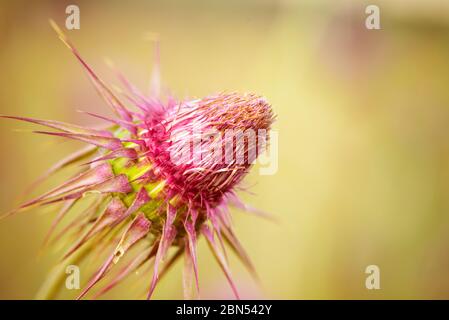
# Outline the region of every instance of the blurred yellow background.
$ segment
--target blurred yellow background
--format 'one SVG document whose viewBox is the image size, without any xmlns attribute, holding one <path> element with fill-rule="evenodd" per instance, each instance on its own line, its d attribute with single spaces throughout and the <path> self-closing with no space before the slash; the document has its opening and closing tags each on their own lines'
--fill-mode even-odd
<svg viewBox="0 0 449 320">
<path fill-rule="evenodd" d="M 66 5 L 77 4 L 81 11 L 81 30 L 66 31 L 84 57 L 107 82 L 118 83 L 103 61 L 108 56 L 138 87 L 147 88 L 152 64 L 152 46 L 144 37 L 149 32 L 160 33 L 163 83 L 179 98 L 199 97 L 223 90 L 250 91 L 266 96 L 278 117 L 274 127 L 279 133 L 279 170 L 274 176 L 260 176 L 256 167 L 246 181 L 255 195 L 242 194 L 245 201 L 277 216 L 280 223 L 273 223 L 236 211 L 233 216 L 237 234 L 252 258 L 261 278 L 259 287 L 235 258 L 231 258 L 231 268 L 243 298 L 310 299 L 449 298 L 449 72 L 449 1 L 311 1 L 205 1 L 14 1 L 0 0 L 0 113 L 93 125 L 95 120 L 75 111 L 79 109 L 109 115 L 109 109 L 96 94 L 83 70 L 49 27 L 48 19 L 52 18 L 64 27 Z M 38 257 L 39 247 L 55 213 L 48 210 L 33 210 L 0 222 L 0 299 L 33 298 L 51 266 L 58 261 L 58 255 L 51 252 Z M 82 144 L 28 133 L 34 126 L 7 120 L 0 120 L 0 211 L 5 212 L 17 206 L 21 192 L 48 167 Z M 202 298 L 233 298 L 228 285 L 204 242 L 200 240 L 199 265 Z M 178 263 L 156 290 L 155 299 L 182 298 L 181 272 L 183 263 Z M 134 275 L 105 297 L 110 298 L 133 298 L 131 290 L 135 281 L 149 283 L 150 276 Z M 381 30 L 366 30 L 365 9 L 369 3 L 380 6 Z M 367 290 L 365 268 L 374 264 L 380 267 L 381 290 Z M 37 191 L 56 185 L 65 176 L 59 175 Z M 62 293 L 64 298 L 74 297 L 72 293 Z"/>
</svg>

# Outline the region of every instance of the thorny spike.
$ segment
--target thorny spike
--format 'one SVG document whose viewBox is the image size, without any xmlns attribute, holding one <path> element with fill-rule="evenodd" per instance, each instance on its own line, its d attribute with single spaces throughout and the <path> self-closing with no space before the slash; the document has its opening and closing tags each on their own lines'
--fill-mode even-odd
<svg viewBox="0 0 449 320">
<path fill-rule="evenodd" d="M 53 20 L 50 20 L 50 24 L 58 35 L 61 41 L 72 51 L 75 56 L 87 71 L 95 87 L 99 93 L 118 115 L 127 121 L 131 121 L 132 117 L 128 110 L 125 107 L 116 97 L 112 92 L 104 83 L 95 73 L 86 62 L 82 59 L 80 55 L 76 49 L 71 43 L 66 36 Z"/>
<path fill-rule="evenodd" d="M 202 233 L 205 237 L 214 255 L 214 256 L 222 269 L 234 294 L 237 299 L 240 299 L 239 294 L 237 290 L 233 280 L 226 260 L 223 254 L 220 250 L 216 244 L 214 239 L 213 232 L 211 231 L 207 225 L 203 225 L 201 231 Z"/>
<path fill-rule="evenodd" d="M 139 214 L 133 221 L 123 235 L 115 250 L 114 251 L 103 265 L 97 272 L 94 277 L 90 280 L 88 284 L 85 288 L 77 298 L 80 299 L 85 296 L 90 289 L 100 280 L 103 278 L 108 271 L 112 263 L 116 265 L 119 260 L 125 253 L 128 249 L 141 239 L 149 232 L 150 228 L 151 222 L 145 218 L 143 214 Z"/>
<path fill-rule="evenodd" d="M 156 256 L 154 266 L 153 277 L 151 282 L 150 289 L 148 294 L 147 299 L 150 299 L 157 283 L 159 275 L 159 265 L 165 257 L 167 253 L 168 249 L 175 238 L 176 234 L 176 230 L 173 225 L 174 220 L 176 216 L 176 210 L 168 203 L 166 218 L 164 226 L 162 232 L 161 238 L 159 242 L 159 247 Z"/>
</svg>

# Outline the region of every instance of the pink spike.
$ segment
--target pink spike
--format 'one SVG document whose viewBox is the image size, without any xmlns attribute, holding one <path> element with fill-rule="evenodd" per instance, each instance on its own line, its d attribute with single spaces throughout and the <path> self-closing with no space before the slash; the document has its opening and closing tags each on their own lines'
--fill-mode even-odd
<svg viewBox="0 0 449 320">
<path fill-rule="evenodd" d="M 150 259 L 156 254 L 156 250 L 153 250 L 153 248 L 149 248 L 148 250 L 144 250 L 133 259 L 133 260 L 120 270 L 113 280 L 93 296 L 92 299 L 96 299 L 102 295 L 109 291 L 113 288 L 118 284 L 132 272 L 138 270 L 144 263 Z"/>
<path fill-rule="evenodd" d="M 113 93 L 95 73 L 91 68 L 84 60 L 79 53 L 59 27 L 57 26 L 55 22 L 51 20 L 50 22 L 53 28 L 57 33 L 59 37 L 63 42 L 72 52 L 79 61 L 84 67 L 87 71 L 94 85 L 98 92 L 118 115 L 127 121 L 132 121 L 132 117 L 130 113 L 120 101 Z"/>
<path fill-rule="evenodd" d="M 53 244 L 55 243 L 65 235 L 72 229 L 78 226 L 78 227 L 82 228 L 82 225 L 88 223 L 90 219 L 91 216 L 96 213 L 99 207 L 104 199 L 104 197 L 99 197 L 82 212 L 81 212 L 79 216 L 78 216 L 66 226 L 57 234 L 54 237 L 51 241 Z"/>
<path fill-rule="evenodd" d="M 222 253 L 219 249 L 217 245 L 214 240 L 214 237 L 212 232 L 207 225 L 203 224 L 201 228 L 201 232 L 205 237 L 209 245 L 209 246 L 226 277 L 236 298 L 240 299 L 238 292 L 232 279 L 230 271 L 227 263 Z"/>
<path fill-rule="evenodd" d="M 128 181 L 128 180 L 125 174 L 122 174 L 115 177 L 98 184 L 88 187 L 80 191 L 43 203 L 44 204 L 48 204 L 66 200 L 79 198 L 83 196 L 87 192 L 112 193 L 116 192 L 119 193 L 127 193 L 132 192 L 132 188 Z"/>
<path fill-rule="evenodd" d="M 181 257 L 183 252 L 184 252 L 184 246 L 180 246 L 174 254 L 165 262 L 163 267 L 159 275 L 159 281 L 165 275 L 177 260 Z"/>
<path fill-rule="evenodd" d="M 125 218 L 126 217 L 132 214 L 140 209 L 144 204 L 148 203 L 151 199 L 151 198 L 148 194 L 147 190 L 143 187 L 141 187 L 134 200 L 127 210 L 125 214 Z"/>
<path fill-rule="evenodd" d="M 112 263 L 116 264 L 121 257 L 136 243 L 141 239 L 147 235 L 150 229 L 151 222 L 144 217 L 146 216 L 142 213 L 139 213 L 129 226 L 122 236 L 116 248 L 100 269 L 96 272 L 95 276 L 91 279 L 86 287 L 77 298 L 78 300 L 85 296 L 90 289 L 100 280 L 104 277 L 109 270 Z"/>
<path fill-rule="evenodd" d="M 239 258 L 245 266 L 254 277 L 257 281 L 258 279 L 257 273 L 253 264 L 251 260 L 238 239 L 235 235 L 231 228 L 224 226 L 223 225 L 222 231 L 224 236 L 224 240 L 228 243 L 231 248 Z"/>
<path fill-rule="evenodd" d="M 196 222 L 198 215 L 198 211 L 196 209 L 190 208 L 192 209 L 189 209 L 190 216 L 192 221 L 192 224 L 195 225 L 196 223 Z"/>
<path fill-rule="evenodd" d="M 107 149 L 112 150 L 123 148 L 121 141 L 119 139 L 99 136 L 81 134 L 63 133 L 52 132 L 42 131 L 34 131 L 35 133 L 42 134 L 57 136 L 78 140 Z"/>
<path fill-rule="evenodd" d="M 125 233 L 122 237 L 114 253 L 115 255 L 114 263 L 117 263 L 118 261 L 128 249 L 149 232 L 151 224 L 151 221 L 147 219 L 143 213 L 139 212 L 134 220 Z"/>
<path fill-rule="evenodd" d="M 156 112 L 157 113 L 163 111 L 163 104 L 159 101 L 157 101 L 160 95 L 160 66 L 159 59 L 160 61 L 159 50 L 159 44 L 157 39 L 155 47 L 155 61 L 150 84 L 150 91 L 151 97 L 148 97 L 141 93 L 139 89 L 130 82 L 114 65 L 110 60 L 108 63 L 124 86 L 130 93 L 129 95 L 125 92 L 121 92 L 128 100 L 148 115 L 151 115 L 151 113 Z"/>
<path fill-rule="evenodd" d="M 225 226 L 230 227 L 232 224 L 232 217 L 229 208 L 227 204 L 220 206 L 221 216 L 223 223 Z"/>
<path fill-rule="evenodd" d="M 196 242 L 196 237 L 195 224 L 188 220 L 184 222 L 184 226 L 187 234 L 188 248 L 189 258 L 191 259 L 195 276 L 196 286 L 198 293 L 199 293 L 198 267 L 197 263 Z"/>
<path fill-rule="evenodd" d="M 176 235 L 176 229 L 173 225 L 173 222 L 176 216 L 176 209 L 169 204 L 168 204 L 166 221 L 163 227 L 162 233 L 160 241 L 158 250 L 156 256 L 154 266 L 153 275 L 149 291 L 147 297 L 148 301 L 150 299 L 157 283 L 159 278 L 159 271 L 158 269 L 160 264 L 165 257 L 168 250 Z"/>
<path fill-rule="evenodd" d="M 96 167 L 83 172 L 60 186 L 42 195 L 35 199 L 24 204 L 19 208 L 24 208 L 36 204 L 40 202 L 46 201 L 53 197 L 56 197 L 68 192 L 76 190 L 80 188 L 86 187 L 97 184 L 101 182 L 105 181 L 114 177 L 110 164 L 106 163 Z"/>
<path fill-rule="evenodd" d="M 86 233 L 79 239 L 75 245 L 74 244 L 63 257 L 64 260 L 68 257 L 87 241 L 107 227 L 113 227 L 116 225 L 126 217 L 125 213 L 126 213 L 127 208 L 119 198 L 113 198 L 108 205 L 105 210 Z"/>
<path fill-rule="evenodd" d="M 24 117 L 12 116 L 0 115 L 0 118 L 4 118 L 11 119 L 33 123 L 45 126 L 59 130 L 69 133 L 91 135 L 107 137 L 113 137 L 112 133 L 108 131 L 104 130 L 99 130 L 93 129 L 71 124 L 66 123 L 52 120 L 43 120 Z"/>
<path fill-rule="evenodd" d="M 119 175 L 95 186 L 86 191 L 95 191 L 103 193 L 111 193 L 115 192 L 120 193 L 129 193 L 133 191 L 132 187 L 131 186 L 128 181 L 127 177 L 124 173 Z"/>
<path fill-rule="evenodd" d="M 121 71 L 116 68 L 114 64 L 110 61 L 109 61 L 108 65 L 112 68 L 117 77 L 127 90 L 132 94 L 141 100 L 142 103 L 140 103 L 131 96 L 125 93 L 123 93 L 132 103 L 139 107 L 142 111 L 146 111 L 146 112 L 150 111 L 146 106 L 148 103 L 147 97 L 144 96 L 137 87 L 132 84 L 124 75 Z"/>
<path fill-rule="evenodd" d="M 52 234 L 59 223 L 64 217 L 67 213 L 74 205 L 76 203 L 77 199 L 73 199 L 66 202 L 61 209 L 56 217 L 53 221 L 51 226 L 46 235 L 44 239 L 42 247 L 45 247 L 48 243 Z"/>
<path fill-rule="evenodd" d="M 184 260 L 183 281 L 183 285 L 184 299 L 186 300 L 190 300 L 194 298 L 193 281 L 192 281 L 194 270 L 192 258 L 190 251 L 188 247 L 188 239 L 185 239 L 185 247 Z"/>
<path fill-rule="evenodd" d="M 238 197 L 238 196 L 232 191 L 227 194 L 227 197 L 230 203 L 235 206 L 235 207 L 247 212 L 254 214 L 257 216 L 273 221 L 277 222 L 278 221 L 277 217 L 276 217 L 271 214 L 250 206 L 242 202 Z"/>
<path fill-rule="evenodd" d="M 115 192 L 120 193 L 129 193 L 133 191 L 133 190 L 131 186 L 128 181 L 127 177 L 124 173 L 119 175 L 115 177 L 94 186 L 83 192 L 90 191 L 91 191 L 103 193 L 113 193 Z"/>
<path fill-rule="evenodd" d="M 221 233 L 221 228 L 220 224 L 218 220 L 218 212 L 217 207 L 213 209 L 209 208 L 207 209 L 211 212 L 208 215 L 214 231 L 216 232 L 219 242 L 223 252 L 224 257 L 228 262 L 228 258 L 226 250 L 223 239 Z"/>
<path fill-rule="evenodd" d="M 83 111 L 79 111 L 82 113 L 88 114 L 89 115 L 115 124 L 127 129 L 130 132 L 135 135 L 137 135 L 137 132 L 136 125 L 131 122 L 119 119 L 112 119 L 104 116 L 89 112 Z"/>
<path fill-rule="evenodd" d="M 113 254 L 112 253 L 109 257 L 101 267 L 96 273 L 94 277 L 91 279 L 87 285 L 76 299 L 77 300 L 79 300 L 83 298 L 88 292 L 98 281 L 102 279 L 107 272 L 114 258 Z"/>
<path fill-rule="evenodd" d="M 158 280 L 160 281 L 175 263 L 182 255 L 184 251 L 184 245 L 180 245 L 175 252 L 164 264 L 159 274 Z M 153 247 L 156 247 L 156 252 L 158 248 L 158 243 L 157 240 Z M 146 295 L 149 292 L 145 292 Z M 152 264 L 148 265 L 151 266 L 151 265 Z"/>
<path fill-rule="evenodd" d="M 138 155 L 135 149 L 129 148 L 125 148 L 121 149 L 118 149 L 111 152 L 102 157 L 98 157 L 86 163 L 84 163 L 84 165 L 88 165 L 97 162 L 112 159 L 124 157 L 123 158 L 135 159 L 139 156 Z"/>
<path fill-rule="evenodd" d="M 139 101 L 129 94 L 125 93 L 127 92 L 122 92 L 122 95 L 127 99 L 134 105 L 138 107 L 144 114 L 147 114 L 151 112 L 151 110 L 148 105 L 148 103 L 142 102 Z M 137 115 L 135 116 L 140 116 L 138 115 Z"/>
<path fill-rule="evenodd" d="M 127 208 L 123 203 L 118 197 L 114 197 L 108 205 L 103 214 L 99 217 L 95 223 L 89 236 L 91 236 L 99 232 L 108 226 L 112 227 L 116 225 L 126 216 L 126 212 Z"/>
<path fill-rule="evenodd" d="M 30 185 L 24 193 L 25 195 L 29 193 L 37 187 L 41 183 L 46 180 L 49 176 L 66 167 L 70 165 L 87 157 L 92 154 L 97 150 L 96 146 L 90 145 L 80 150 L 79 150 L 58 162 L 50 168 L 34 182 Z"/>
</svg>

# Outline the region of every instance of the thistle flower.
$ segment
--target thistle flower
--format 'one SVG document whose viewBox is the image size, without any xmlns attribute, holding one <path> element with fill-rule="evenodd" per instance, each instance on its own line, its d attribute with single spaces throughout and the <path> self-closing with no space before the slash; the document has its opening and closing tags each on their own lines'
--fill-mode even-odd
<svg viewBox="0 0 449 320">
<path fill-rule="evenodd" d="M 111 126 L 105 129 L 93 129 L 55 121 L 12 116 L 1 117 L 35 123 L 57 130 L 35 132 L 86 142 L 88 147 L 73 154 L 53 166 L 38 182 L 65 167 L 84 161 L 81 172 L 59 186 L 24 204 L 7 215 L 39 206 L 61 203 L 61 208 L 52 225 L 46 239 L 46 244 L 52 236 L 57 242 L 65 234 L 74 234 L 75 240 L 63 255 L 63 259 L 43 286 L 41 297 L 50 297 L 60 284 L 62 267 L 69 263 L 76 263 L 90 256 L 100 256 L 104 250 L 110 250 L 110 254 L 91 278 L 77 298 L 83 298 L 95 284 L 111 272 L 125 254 L 132 255 L 125 266 L 116 273 L 105 287 L 96 293 L 95 298 L 111 289 L 121 280 L 147 263 L 153 263 L 153 274 L 148 280 L 147 298 L 150 298 L 160 277 L 183 254 L 185 259 L 184 290 L 186 298 L 199 297 L 199 285 L 196 247 L 198 237 L 204 236 L 237 298 L 239 297 L 228 266 L 224 243 L 226 242 L 253 274 L 253 266 L 232 230 L 228 206 L 233 205 L 250 211 L 237 197 L 235 190 L 250 168 L 253 161 L 262 151 L 268 139 L 264 133 L 269 130 L 274 118 L 270 106 L 265 99 L 253 94 L 221 93 L 197 100 L 177 101 L 170 96 L 164 103 L 155 95 L 149 97 L 144 95 L 116 70 L 118 76 L 127 91 L 120 91 L 139 111 L 129 110 L 111 89 L 99 78 L 57 26 L 51 22 L 58 35 L 84 67 L 96 89 L 118 117 L 114 119 L 90 113 L 90 115 L 110 122 Z M 95 200 L 57 235 L 53 236 L 54 231 L 59 223 L 75 205 L 92 193 Z M 153 86 L 156 95 L 159 87 L 158 68 L 156 64 Z M 175 253 L 164 262 L 171 247 Z M 249 139 L 238 145 L 237 140 L 245 136 Z"/>
</svg>

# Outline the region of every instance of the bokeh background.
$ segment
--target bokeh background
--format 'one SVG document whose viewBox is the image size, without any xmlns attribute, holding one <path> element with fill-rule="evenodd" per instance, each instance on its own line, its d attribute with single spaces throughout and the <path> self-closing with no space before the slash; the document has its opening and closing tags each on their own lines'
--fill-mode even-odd
<svg viewBox="0 0 449 320">
<path fill-rule="evenodd" d="M 66 31 L 87 60 L 107 82 L 118 83 L 103 61 L 107 56 L 141 88 L 147 88 L 152 64 L 152 44 L 145 40 L 148 31 L 160 34 L 163 83 L 179 98 L 199 97 L 222 90 L 251 91 L 266 95 L 279 118 L 274 126 L 279 134 L 279 170 L 274 176 L 260 176 L 256 167 L 246 181 L 254 194 L 241 195 L 248 203 L 276 215 L 280 222 L 272 223 L 235 210 L 234 217 L 236 232 L 252 257 L 261 279 L 258 286 L 236 259 L 231 256 L 231 265 L 236 282 L 244 298 L 305 299 L 449 298 L 449 2 L 409 0 L 367 1 L 272 1 L 268 0 L 188 1 L 14 1 L 0 0 L 0 112 L 90 125 L 98 123 L 75 110 L 80 109 L 109 115 L 109 109 L 96 94 L 82 69 L 50 28 L 48 19 L 52 18 L 64 27 L 66 5 L 77 4 L 81 11 L 81 30 Z M 33 210 L 0 222 L 0 299 L 32 299 L 58 256 L 52 251 L 38 255 L 40 245 L 55 213 L 48 210 Z M 82 144 L 29 133 L 34 126 L 7 120 L 0 120 L 0 212 L 6 212 L 18 204 L 21 192 L 50 165 Z M 199 251 L 199 266 L 203 298 L 232 298 L 224 277 L 202 240 Z M 155 299 L 182 298 L 181 263 L 157 287 Z M 106 298 L 134 298 L 135 282 L 149 284 L 149 276 L 134 275 Z M 381 9 L 381 30 L 366 30 L 365 25 L 365 6 L 376 3 Z M 380 266 L 381 290 L 365 289 L 365 268 L 372 264 Z M 64 179 L 63 173 L 40 188 L 40 192 Z M 62 298 L 73 298 L 73 292 L 63 292 Z"/>
</svg>

